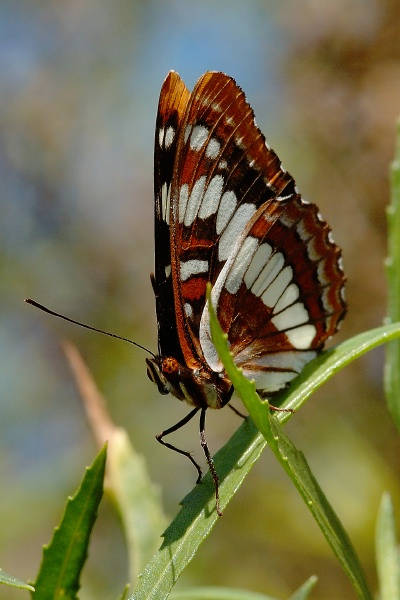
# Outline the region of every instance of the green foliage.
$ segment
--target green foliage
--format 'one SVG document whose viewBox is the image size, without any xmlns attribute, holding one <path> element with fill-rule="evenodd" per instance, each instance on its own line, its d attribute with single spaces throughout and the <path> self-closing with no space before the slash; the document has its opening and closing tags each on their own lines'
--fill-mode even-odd
<svg viewBox="0 0 400 600">
<path fill-rule="evenodd" d="M 143 457 L 136 453 L 129 440 L 125 430 L 115 427 L 109 435 L 107 467 L 107 488 L 110 493 L 121 518 L 128 548 L 130 572 L 130 579 L 133 583 L 158 548 L 160 537 L 160 533 L 167 524 L 157 487 L 151 481 Z"/>
<path fill-rule="evenodd" d="M 399 546 L 396 537 L 396 526 L 393 507 L 390 496 L 387 493 L 383 495 L 378 517 L 376 532 L 376 559 L 379 582 L 380 596 L 380 600 L 398 600 L 400 597 L 400 559 Z"/>
<path fill-rule="evenodd" d="M 245 590 L 222 587 L 202 587 L 200 588 L 192 589 L 179 592 L 173 592 L 170 596 L 170 600 L 276 600 L 278 599 L 266 595 Z M 307 600 L 317 581 L 316 577 L 311 577 L 291 596 L 289 600 Z"/>
<path fill-rule="evenodd" d="M 147 598 L 166 598 L 183 570 L 193 558 L 203 540 L 207 537 L 218 520 L 215 504 L 214 485 L 209 472 L 202 479 L 182 501 L 182 509 L 163 534 L 164 540 L 162 546 L 147 566 L 142 574 L 134 596 L 135 600 L 143 600 Z M 220 478 L 220 506 L 224 509 L 259 456 L 264 446 L 263 440 L 253 423 L 246 419 L 229 441 L 214 457 L 215 466 Z"/>
<path fill-rule="evenodd" d="M 102 497 L 106 455 L 106 447 L 104 447 L 95 460 L 92 466 L 88 468 L 80 487 L 74 496 L 68 499 L 64 515 L 60 524 L 55 530 L 52 541 L 44 548 L 42 564 L 34 586 L 35 590 L 32 595 L 34 600 L 48 600 L 58 598 L 75 600 L 79 586 L 79 578 L 88 553 L 89 540 L 96 518 L 99 504 Z"/>
<path fill-rule="evenodd" d="M 289 476 L 299 493 L 343 567 L 352 582 L 359 597 L 372 600 L 372 595 L 369 591 L 360 563 L 353 547 L 340 521 L 327 500 L 311 471 L 303 454 L 298 450 L 284 433 L 277 417 L 271 414 L 269 403 L 260 399 L 256 392 L 254 383 L 245 378 L 235 366 L 228 347 L 227 340 L 220 327 L 210 300 L 212 288 L 208 288 L 208 298 L 213 342 L 228 374 L 245 406 L 256 425 L 283 468 Z M 360 345 L 355 343 L 353 347 L 353 356 L 365 350 L 365 344 Z M 335 357 L 334 362 L 337 368 L 340 359 Z M 341 357 L 345 361 L 346 352 Z M 400 334 L 400 326 L 397 333 Z"/>
<path fill-rule="evenodd" d="M 296 590 L 289 600 L 307 600 L 309 597 L 317 582 L 317 578 L 315 576 L 311 576 L 298 590 Z"/>
<path fill-rule="evenodd" d="M 277 430 L 279 420 L 283 422 L 291 417 L 291 413 L 281 412 L 275 417 L 270 417 L 267 403 L 261 402 L 255 392 L 254 385 L 242 376 L 232 363 L 226 350 L 226 343 L 220 334 L 214 342 L 237 392 L 251 414 L 253 421 L 246 420 L 228 442 L 214 457 L 215 465 L 220 478 L 220 504 L 223 511 L 269 441 L 284 469 L 292 472 L 292 479 L 335 552 L 340 559 L 361 598 L 372 598 L 366 586 L 359 562 L 346 535 L 300 453 L 296 451 L 281 429 Z M 211 476 L 208 472 L 201 482 L 182 500 L 182 509 L 164 534 L 164 541 L 160 549 L 144 570 L 133 598 L 137 600 L 148 598 L 166 598 L 181 573 L 218 520 L 215 505 L 214 489 Z M 298 408 L 314 390 L 331 377 L 333 373 L 376 346 L 400 335 L 400 324 L 382 327 L 359 335 L 317 358 L 309 365 L 290 389 L 280 396 L 284 407 Z"/>
<path fill-rule="evenodd" d="M 395 158 L 392 164 L 391 173 L 391 202 L 387 209 L 388 239 L 388 255 L 386 263 L 386 268 L 388 280 L 388 312 L 387 321 L 392 323 L 400 320 L 400 121 L 399 123 Z M 400 341 L 392 341 L 387 345 L 386 352 L 385 379 L 385 389 L 388 408 L 397 427 L 400 432 Z"/>
<path fill-rule="evenodd" d="M 277 599 L 263 594 L 251 592 L 244 590 L 221 587 L 204 587 L 170 594 L 170 600 L 277 600 Z"/>
<path fill-rule="evenodd" d="M 196 554 L 199 547 L 219 520 L 216 512 L 213 482 L 209 472 L 183 500 L 180 512 L 164 532 L 161 547 L 157 550 L 159 534 L 166 522 L 158 492 L 152 483 L 142 457 L 136 454 L 124 431 L 108 423 L 109 454 L 107 468 L 107 487 L 119 514 L 126 534 L 133 591 L 130 600 L 161 600 L 168 597 L 179 576 Z M 247 380 L 235 366 L 213 310 L 209 303 L 213 341 L 236 390 L 250 414 L 227 443 L 213 458 L 220 478 L 220 506 L 224 510 L 265 448 L 269 447 L 292 482 L 349 578 L 358 597 L 367 600 L 372 599 L 360 562 L 347 534 L 310 469 L 305 458 L 283 431 L 282 425 L 293 416 L 293 412 L 271 412 L 269 404 L 258 397 L 253 383 Z M 292 385 L 275 400 L 278 406 L 297 411 L 310 395 L 340 369 L 378 345 L 387 343 L 387 359 L 385 385 L 389 409 L 400 430 L 400 323 L 400 220 L 400 141 L 392 171 L 392 203 L 388 211 L 389 235 L 389 254 L 387 267 L 390 290 L 389 299 L 389 321 L 386 325 L 359 335 L 322 354 L 306 367 Z M 33 588 L 0 570 L 0 583 L 31 591 L 34 600 L 45 600 L 59 598 L 76 600 L 81 572 L 88 554 L 89 541 L 103 491 L 106 451 L 104 447 L 85 475 L 77 494 L 68 500 L 62 520 L 49 545 L 44 548 L 42 564 Z M 376 557 L 380 600 L 397 600 L 400 596 L 400 561 L 393 507 L 389 495 L 383 494 L 376 530 Z M 237 589 L 208 587 L 173 593 L 170 597 L 176 600 L 275 600 L 268 596 Z M 290 600 L 307 600 L 316 582 L 312 576 L 291 596 Z M 120 596 L 121 600 L 128 596 L 127 586 Z"/>
<path fill-rule="evenodd" d="M 0 584 L 4 584 L 9 586 L 12 587 L 23 589 L 25 589 L 29 591 L 34 591 L 34 588 L 30 585 L 8 574 L 1 569 L 0 570 Z"/>
</svg>

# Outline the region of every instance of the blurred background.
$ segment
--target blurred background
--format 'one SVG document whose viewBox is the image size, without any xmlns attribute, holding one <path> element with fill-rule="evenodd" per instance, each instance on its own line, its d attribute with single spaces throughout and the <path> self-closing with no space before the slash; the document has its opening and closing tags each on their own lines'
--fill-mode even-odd
<svg viewBox="0 0 400 600">
<path fill-rule="evenodd" d="M 83 0 L 30 2 L 3 0 L 0 5 L 0 226 L 1 230 L 0 399 L 0 567 L 18 577 L 33 580 L 40 564 L 42 544 L 47 543 L 61 517 L 67 495 L 72 494 L 97 451 L 59 341 L 67 337 L 79 347 L 105 397 L 115 424 L 125 426 L 137 451 L 146 458 L 152 478 L 160 487 L 168 515 L 175 516 L 180 499 L 194 486 L 195 471 L 188 461 L 158 445 L 153 436 L 186 415 L 187 408 L 172 397 L 161 397 L 146 376 L 145 355 L 141 350 L 53 319 L 22 302 L 28 296 L 80 321 L 129 337 L 156 351 L 156 322 L 149 274 L 153 267 L 153 135 L 159 89 L 170 68 L 178 71 L 190 89 L 205 70 L 222 70 L 233 76 L 245 91 L 262 131 L 295 179 L 304 197 L 318 204 L 344 254 L 349 312 L 336 342 L 382 323 L 386 308 L 385 254 L 386 250 L 385 208 L 389 199 L 389 165 L 394 153 L 396 119 L 400 114 L 400 3 L 396 0 L 306 0 L 302 2 L 154 0 Z M 376 350 L 337 375 L 289 422 L 288 433 L 304 453 L 356 546 L 373 589 L 376 585 L 373 539 L 376 515 L 382 491 L 391 491 L 400 519 L 399 438 L 386 412 L 382 389 L 383 349 Z M 231 585 L 286 598 L 312 573 L 320 577 L 313 599 L 354 599 L 354 593 L 312 519 L 272 457 L 266 451 L 179 582 L 176 589 L 191 585 Z M 127 580 L 124 540 L 110 504 L 105 499 L 97 522 L 80 598 L 114 599 Z M 212 451 L 219 449 L 238 426 L 237 418 L 228 409 L 208 414 L 207 435 Z M 173 439 L 202 460 L 195 422 Z M 1 588 L 2 599 L 26 598 L 26 592 Z"/>
</svg>

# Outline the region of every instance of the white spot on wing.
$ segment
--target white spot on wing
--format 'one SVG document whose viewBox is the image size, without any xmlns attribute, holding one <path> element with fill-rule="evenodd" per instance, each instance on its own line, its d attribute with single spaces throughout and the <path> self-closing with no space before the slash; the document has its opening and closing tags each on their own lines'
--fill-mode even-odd
<svg viewBox="0 0 400 600">
<path fill-rule="evenodd" d="M 158 134 L 159 147 L 160 146 L 162 149 L 164 142 L 164 138 L 165 132 L 164 128 L 160 128 Z"/>
<path fill-rule="evenodd" d="M 216 223 L 216 231 L 218 236 L 226 226 L 231 217 L 236 210 L 237 200 L 235 193 L 232 191 L 227 191 L 222 195 L 218 210 L 217 218 Z"/>
<path fill-rule="evenodd" d="M 205 153 L 207 158 L 214 159 L 216 159 L 220 151 L 220 144 L 217 139 L 213 138 L 211 138 L 207 146 L 206 151 Z"/>
<path fill-rule="evenodd" d="M 243 144 L 243 136 L 235 136 L 235 142 L 238 147 L 242 149 L 244 147 Z"/>
<path fill-rule="evenodd" d="M 320 251 L 319 253 L 317 247 L 316 242 L 316 238 L 312 238 L 308 240 L 307 245 L 307 252 L 308 256 L 312 261 L 316 262 L 320 260 L 321 256 Z"/>
<path fill-rule="evenodd" d="M 196 182 L 193 187 L 187 202 L 186 211 L 184 217 L 184 225 L 187 226 L 191 225 L 194 221 L 196 217 L 203 197 L 206 180 L 206 176 L 201 176 Z"/>
<path fill-rule="evenodd" d="M 315 326 L 311 324 L 307 324 L 289 331 L 285 332 L 291 344 L 297 349 L 302 350 L 310 348 L 313 340 L 317 332 Z"/>
<path fill-rule="evenodd" d="M 167 279 L 171 274 L 171 266 L 170 264 L 165 266 L 165 275 Z"/>
<path fill-rule="evenodd" d="M 275 279 L 266 289 L 262 295 L 261 298 L 264 304 L 268 307 L 274 307 L 288 286 L 291 281 L 293 277 L 293 271 L 291 267 L 287 266 L 281 271 Z"/>
<path fill-rule="evenodd" d="M 166 131 L 165 134 L 165 141 L 164 139 L 165 148 L 167 148 L 168 149 L 171 145 L 173 141 L 175 135 L 175 131 L 173 127 L 171 126 L 169 126 Z"/>
<path fill-rule="evenodd" d="M 181 187 L 179 197 L 179 222 L 182 223 L 185 216 L 187 204 L 188 202 L 188 184 L 183 184 Z"/>
<path fill-rule="evenodd" d="M 278 330 L 286 332 L 288 336 L 287 331 L 301 324 L 306 323 L 309 319 L 308 312 L 304 306 L 301 302 L 297 302 L 272 318 L 272 322 Z"/>
<path fill-rule="evenodd" d="M 270 259 L 264 267 L 250 290 L 257 296 L 261 296 L 265 290 L 275 278 L 282 269 L 284 265 L 284 258 L 281 252 L 275 252 Z"/>
<path fill-rule="evenodd" d="M 226 260 L 231 252 L 233 246 L 243 231 L 247 223 L 257 210 L 253 204 L 242 204 L 233 215 L 226 228 L 223 232 L 219 241 L 218 250 L 218 257 L 220 261 Z"/>
<path fill-rule="evenodd" d="M 206 316 L 205 321 L 201 320 L 199 335 L 200 344 L 206 361 L 210 367 L 214 372 L 222 372 L 224 368 L 221 361 L 219 357 L 216 349 L 211 339 L 211 334 L 210 330 L 209 321 Z M 205 316 L 208 310 L 203 311 L 203 316 Z"/>
<path fill-rule="evenodd" d="M 208 271 L 208 261 L 193 259 L 183 262 L 183 260 L 180 264 L 180 270 L 181 280 L 184 281 L 190 278 L 191 276 Z"/>
<path fill-rule="evenodd" d="M 222 110 L 221 106 L 217 102 L 213 102 L 211 105 L 211 107 L 213 110 L 213 111 L 217 112 L 221 112 Z"/>
<path fill-rule="evenodd" d="M 251 346 L 238 353 L 238 355 L 234 356 L 235 363 L 240 366 L 247 363 L 248 367 L 253 369 L 260 368 L 265 370 L 274 369 L 293 371 L 300 373 L 306 363 L 313 359 L 316 355 L 316 351 L 309 351 L 299 352 L 295 350 L 291 351 L 284 351 L 253 356 L 249 360 L 247 355 L 251 352 Z"/>
<path fill-rule="evenodd" d="M 300 221 L 296 226 L 296 230 L 302 242 L 307 243 L 313 235 L 306 229 L 305 224 Z"/>
<path fill-rule="evenodd" d="M 169 224 L 170 220 L 170 201 L 171 187 L 165 183 L 162 185 L 161 192 L 161 199 L 162 217 L 167 224 Z"/>
<path fill-rule="evenodd" d="M 226 280 L 225 285 L 226 288 L 229 293 L 234 294 L 238 291 L 243 281 L 244 275 L 248 266 L 252 260 L 253 256 L 256 251 L 258 244 L 258 240 L 253 237 L 247 237 L 240 249 L 236 257 Z"/>
<path fill-rule="evenodd" d="M 317 267 L 317 273 L 318 279 L 321 285 L 329 285 L 330 282 L 328 276 L 327 278 L 326 265 L 325 260 L 320 260 Z"/>
<path fill-rule="evenodd" d="M 190 148 L 195 151 L 199 151 L 204 145 L 208 138 L 209 132 L 207 128 L 201 125 L 198 125 L 193 128 L 190 138 Z"/>
<path fill-rule="evenodd" d="M 202 200 L 199 212 L 199 217 L 204 219 L 215 213 L 217 210 L 221 196 L 224 183 L 222 175 L 216 175 L 210 181 Z"/>
<path fill-rule="evenodd" d="M 274 313 L 277 313 L 283 310 L 292 304 L 298 299 L 299 295 L 299 288 L 295 283 L 291 283 L 286 289 L 275 306 Z"/>
<path fill-rule="evenodd" d="M 272 252 L 272 248 L 269 244 L 265 243 L 260 245 L 254 255 L 250 265 L 247 271 L 244 279 L 246 286 L 250 289 L 256 279 L 265 265 Z"/>
<path fill-rule="evenodd" d="M 186 317 L 191 318 L 192 318 L 193 314 L 193 310 L 192 306 L 188 303 L 185 303 L 184 306 L 184 310 Z"/>
<path fill-rule="evenodd" d="M 295 378 L 299 374 L 292 371 L 261 371 L 257 370 L 253 371 L 250 369 L 243 368 L 243 375 L 249 379 L 254 380 L 257 390 L 264 390 L 267 392 L 275 392 L 285 387 L 287 383 Z"/>
</svg>

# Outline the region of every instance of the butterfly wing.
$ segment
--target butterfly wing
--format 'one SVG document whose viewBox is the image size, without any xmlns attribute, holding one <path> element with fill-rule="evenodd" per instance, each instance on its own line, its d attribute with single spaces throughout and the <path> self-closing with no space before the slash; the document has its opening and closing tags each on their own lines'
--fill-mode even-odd
<svg viewBox="0 0 400 600">
<path fill-rule="evenodd" d="M 278 391 L 300 373 L 305 364 L 311 360 L 335 332 L 346 311 L 346 304 L 343 298 L 344 275 L 341 266 L 340 250 L 332 241 L 329 226 L 321 219 L 316 206 L 303 201 L 298 194 L 282 199 L 278 198 L 260 208 L 248 224 L 232 250 L 231 254 L 213 289 L 212 302 L 217 308 L 217 315 L 223 329 L 227 334 L 235 364 L 242 368 L 245 376 L 255 381 L 258 390 L 267 394 Z M 213 370 L 220 370 L 220 362 L 211 340 L 208 311 L 204 310 L 199 334 L 205 359 Z"/>
<path fill-rule="evenodd" d="M 292 177 L 283 168 L 278 157 L 268 146 L 254 119 L 254 115 L 242 91 L 233 79 L 221 73 L 208 72 L 200 78 L 191 94 L 177 74 L 170 74 L 162 87 L 157 124 L 155 157 L 156 167 L 156 291 L 161 355 L 174 357 L 193 372 L 207 365 L 211 371 L 221 372 L 222 368 L 210 338 L 208 312 L 205 308 L 205 291 L 208 280 L 214 285 L 213 300 L 236 362 L 247 376 L 256 380 L 257 388 L 268 392 L 278 390 L 294 377 L 335 331 L 346 310 L 342 294 L 345 279 L 340 266 L 340 250 L 331 240 L 329 227 L 320 217 L 316 207 L 301 200 Z"/>
<path fill-rule="evenodd" d="M 155 135 L 154 168 L 155 220 L 155 272 L 153 283 L 156 301 L 159 352 L 160 356 L 173 356 L 181 361 L 182 355 L 176 326 L 171 269 L 170 222 L 170 208 L 171 188 L 176 159 L 179 134 L 190 93 L 177 73 L 172 71 L 168 75 L 162 86 L 158 108 Z"/>
<path fill-rule="evenodd" d="M 233 79 L 222 73 L 207 72 L 198 81 L 190 97 L 180 130 L 171 193 L 171 258 L 175 304 L 180 341 L 187 364 L 195 369 L 202 360 L 203 353 L 199 339 L 200 319 L 205 306 L 205 290 L 207 282 L 215 283 L 229 255 L 233 243 L 241 233 L 248 221 L 259 207 L 282 193 L 287 194 L 293 193 L 295 189 L 293 178 L 283 169 L 277 156 L 266 144 L 264 137 L 255 124 L 254 114 L 243 93 Z"/>
</svg>

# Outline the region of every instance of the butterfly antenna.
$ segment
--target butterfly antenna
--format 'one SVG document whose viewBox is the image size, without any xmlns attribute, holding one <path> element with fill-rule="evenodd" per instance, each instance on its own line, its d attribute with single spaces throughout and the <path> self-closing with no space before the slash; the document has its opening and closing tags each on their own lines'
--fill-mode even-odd
<svg viewBox="0 0 400 600">
<path fill-rule="evenodd" d="M 122 336 L 99 329 L 88 325 L 78 321 L 56 312 L 51 310 L 32 299 L 27 298 L 23 301 L 43 311 L 44 312 L 72 323 L 87 329 L 98 332 L 111 337 L 125 341 L 143 350 L 155 358 L 155 354 L 145 347 L 140 344 Z"/>
</svg>

